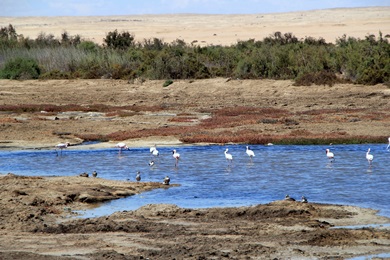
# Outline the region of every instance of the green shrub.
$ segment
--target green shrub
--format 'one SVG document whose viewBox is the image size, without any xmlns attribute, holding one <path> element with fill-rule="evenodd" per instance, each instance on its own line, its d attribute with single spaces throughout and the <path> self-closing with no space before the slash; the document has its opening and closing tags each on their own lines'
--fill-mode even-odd
<svg viewBox="0 0 390 260">
<path fill-rule="evenodd" d="M 40 79 L 69 79 L 73 78 L 71 74 L 72 73 L 67 72 L 63 72 L 58 70 L 53 70 L 48 72 L 40 74 Z"/>
<path fill-rule="evenodd" d="M 21 57 L 7 61 L 4 66 L 4 67 L 0 72 L 0 78 L 7 79 L 38 79 L 40 74 L 40 69 L 37 62 L 35 60 L 27 58 L 19 58 Z"/>
<path fill-rule="evenodd" d="M 174 83 L 173 82 L 172 80 L 166 80 L 163 85 L 163 87 L 166 87 Z"/>
<path fill-rule="evenodd" d="M 171 43 L 166 43 L 156 38 L 136 42 L 133 34 L 116 30 L 108 33 L 101 46 L 91 41 L 83 41 L 80 35 L 72 36 L 65 31 L 58 40 L 53 34 L 40 33 L 37 39 L 24 38 L 17 34 L 13 25 L 0 29 L 0 77 L 14 79 L 43 78 L 82 78 L 95 79 L 99 78 L 128 79 L 142 78 L 154 80 L 202 79 L 219 77 L 249 79 L 295 79 L 297 85 L 332 85 L 339 82 L 334 75 L 341 75 L 342 79 L 354 83 L 371 85 L 381 83 L 390 84 L 390 45 L 387 37 L 371 35 L 361 39 L 344 36 L 338 39 L 335 44 L 328 43 L 322 38 L 317 39 L 310 37 L 299 39 L 291 33 L 276 32 L 260 41 L 252 39 L 229 46 L 213 45 L 203 46 L 189 45 L 179 38 Z M 169 86 L 173 81 L 166 80 L 164 87 Z M 14 57 L 25 57 L 16 61 Z"/>
</svg>

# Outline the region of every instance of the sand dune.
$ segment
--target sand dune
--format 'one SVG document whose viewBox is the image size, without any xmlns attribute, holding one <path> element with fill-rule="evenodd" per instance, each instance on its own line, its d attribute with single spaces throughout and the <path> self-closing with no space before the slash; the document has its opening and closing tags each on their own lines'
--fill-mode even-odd
<svg viewBox="0 0 390 260">
<path fill-rule="evenodd" d="M 11 24 L 15 27 L 18 34 L 35 39 L 39 33 L 44 32 L 59 37 L 65 30 L 71 35 L 79 34 L 84 38 L 101 44 L 107 33 L 116 29 L 120 31 L 128 31 L 134 34 L 137 41 L 156 37 L 170 43 L 178 38 L 188 43 L 195 42 L 200 45 L 231 45 L 243 40 L 253 39 L 261 40 L 277 31 L 284 33 L 290 32 L 299 38 L 311 37 L 318 38 L 322 37 L 328 42 L 333 42 L 344 34 L 352 37 L 363 38 L 370 34 L 378 35 L 380 30 L 384 35 L 390 34 L 390 7 L 355 8 L 349 9 L 331 9 L 284 13 L 237 15 L 209 15 L 187 14 L 157 15 L 102 16 L 80 17 L 0 17 L 0 26 L 3 27 Z"/>
</svg>

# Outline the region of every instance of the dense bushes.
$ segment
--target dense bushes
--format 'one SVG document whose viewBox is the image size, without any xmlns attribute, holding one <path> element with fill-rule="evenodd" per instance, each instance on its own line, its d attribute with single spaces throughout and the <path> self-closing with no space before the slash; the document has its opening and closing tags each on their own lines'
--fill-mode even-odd
<svg viewBox="0 0 390 260">
<path fill-rule="evenodd" d="M 18 36 L 14 28 L 10 25 L 0 29 L 0 78 L 102 78 L 125 79 L 145 78 L 152 79 L 191 79 L 219 77 L 227 77 L 249 79 L 269 78 L 274 79 L 295 79 L 296 83 L 305 85 L 316 84 L 332 85 L 341 80 L 364 84 L 390 83 L 390 46 L 388 40 L 379 33 L 378 39 L 373 35 L 360 39 L 343 36 L 337 39 L 335 44 L 327 43 L 322 38 L 316 39 L 309 37 L 299 40 L 293 34 L 276 32 L 260 41 L 251 40 L 238 42 L 231 46 L 198 46 L 178 40 L 168 44 L 157 38 L 135 42 L 135 37 L 131 33 L 114 31 L 107 34 L 102 47 L 90 41 L 83 41 L 79 35 L 71 36 L 64 32 L 59 40 L 50 34 L 42 33 L 34 40 Z M 16 58 L 21 58 L 18 66 L 14 63 Z"/>
<path fill-rule="evenodd" d="M 16 58 L 17 59 L 10 60 L 5 63 L 4 67 L 0 72 L 0 78 L 9 79 L 36 79 L 38 78 L 40 74 L 40 70 L 38 65 L 36 61 L 32 59 Z"/>
</svg>

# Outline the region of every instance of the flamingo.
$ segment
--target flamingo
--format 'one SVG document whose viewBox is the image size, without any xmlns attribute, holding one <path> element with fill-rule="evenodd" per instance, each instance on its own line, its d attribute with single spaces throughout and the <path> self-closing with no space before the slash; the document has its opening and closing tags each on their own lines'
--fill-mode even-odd
<svg viewBox="0 0 390 260">
<path fill-rule="evenodd" d="M 151 148 L 151 153 L 152 155 L 157 157 L 158 155 L 159 157 L 159 151 L 155 148 L 152 150 Z"/>
<path fill-rule="evenodd" d="M 180 154 L 175 151 L 177 150 L 173 150 L 172 152 L 173 154 L 173 158 L 175 158 L 176 162 L 175 163 L 175 167 L 177 167 L 180 157 Z"/>
<path fill-rule="evenodd" d="M 228 153 L 228 148 L 226 148 L 225 152 L 224 152 L 226 160 L 229 162 L 229 166 L 231 164 L 233 160 L 233 156 L 232 155 Z"/>
<path fill-rule="evenodd" d="M 55 149 L 57 153 L 57 157 L 58 156 L 58 152 L 57 149 L 60 149 L 61 152 L 60 153 L 62 156 L 62 150 L 68 148 L 66 147 L 70 146 L 70 143 L 68 142 L 64 143 L 60 143 L 55 146 Z"/>
<path fill-rule="evenodd" d="M 246 154 L 250 157 L 251 161 L 254 156 L 255 158 L 255 155 L 253 151 L 247 146 L 246 147 Z"/>
<path fill-rule="evenodd" d="M 390 146 L 390 138 L 389 136 L 388 141 L 389 143 L 386 149 L 389 150 Z"/>
<path fill-rule="evenodd" d="M 136 176 L 136 180 L 138 183 L 141 179 L 141 175 L 140 171 L 138 171 Z"/>
<path fill-rule="evenodd" d="M 128 146 L 126 144 L 122 142 L 118 143 L 114 146 L 117 148 L 119 148 L 119 154 L 120 152 L 121 154 L 122 150 L 129 150 Z"/>
<path fill-rule="evenodd" d="M 156 145 L 155 145 L 151 147 L 150 148 L 150 153 L 151 153 L 156 149 Z"/>
<path fill-rule="evenodd" d="M 331 162 L 334 161 L 334 154 L 332 151 L 331 153 L 329 149 L 326 149 L 326 153 L 327 157 Z"/>
<path fill-rule="evenodd" d="M 368 148 L 368 151 L 366 153 L 366 158 L 368 161 L 370 165 L 371 165 L 374 158 L 372 154 L 370 154 L 370 148 Z"/>
</svg>

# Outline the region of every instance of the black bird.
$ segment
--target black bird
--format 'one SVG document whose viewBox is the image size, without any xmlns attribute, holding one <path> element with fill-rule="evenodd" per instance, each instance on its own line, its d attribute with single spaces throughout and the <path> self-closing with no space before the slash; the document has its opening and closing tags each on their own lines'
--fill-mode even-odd
<svg viewBox="0 0 390 260">
<path fill-rule="evenodd" d="M 287 194 L 285 197 L 285 200 L 290 201 L 297 201 L 295 199 L 291 197 Z"/>
<path fill-rule="evenodd" d="M 170 180 L 169 176 L 166 176 L 163 181 L 163 184 L 168 185 L 169 185 L 170 181 Z"/>
<path fill-rule="evenodd" d="M 138 171 L 136 177 L 136 181 L 138 181 L 138 183 L 141 179 L 141 175 L 140 171 Z"/>
<path fill-rule="evenodd" d="M 85 173 L 82 173 L 78 176 L 83 177 L 89 177 L 88 173 L 84 172 Z"/>
</svg>

